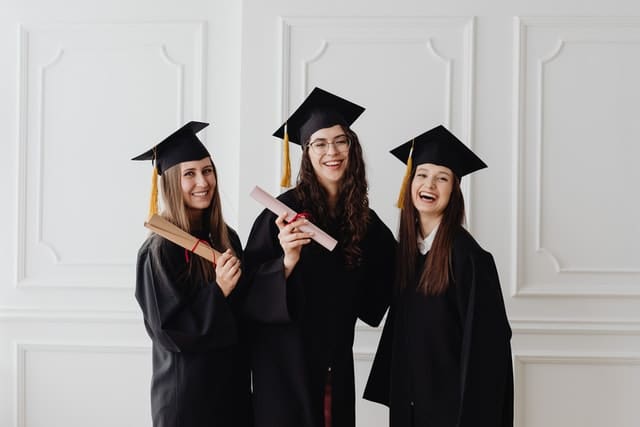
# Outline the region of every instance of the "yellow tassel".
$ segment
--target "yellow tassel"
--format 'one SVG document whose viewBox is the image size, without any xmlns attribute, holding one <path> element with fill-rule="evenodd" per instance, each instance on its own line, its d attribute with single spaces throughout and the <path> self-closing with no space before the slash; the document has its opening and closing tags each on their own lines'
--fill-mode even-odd
<svg viewBox="0 0 640 427">
<path fill-rule="evenodd" d="M 157 167 L 153 166 L 152 179 L 151 193 L 149 211 L 149 219 L 155 214 L 157 214 L 158 210 L 158 174 Z"/>
<path fill-rule="evenodd" d="M 283 143 L 283 156 L 282 175 L 280 184 L 281 188 L 289 188 L 291 185 L 291 169 L 289 149 L 289 138 L 286 124 L 285 126 L 284 136 Z"/>
<path fill-rule="evenodd" d="M 409 184 L 409 181 L 412 169 L 412 156 L 414 145 L 412 141 L 412 145 L 410 150 L 406 168 L 405 174 L 403 178 L 397 202 L 397 207 L 401 209 L 403 208 L 406 188 Z"/>
</svg>

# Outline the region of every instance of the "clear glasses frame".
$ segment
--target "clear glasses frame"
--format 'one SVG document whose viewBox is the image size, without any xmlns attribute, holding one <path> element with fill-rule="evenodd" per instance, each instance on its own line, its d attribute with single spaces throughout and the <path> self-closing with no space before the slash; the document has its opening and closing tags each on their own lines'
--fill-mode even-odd
<svg viewBox="0 0 640 427">
<path fill-rule="evenodd" d="M 338 153 L 342 153 L 348 151 L 351 144 L 350 138 L 344 137 L 339 137 L 330 142 L 323 139 L 321 140 L 316 140 L 308 144 L 309 149 L 313 150 L 317 155 L 323 155 L 329 152 L 330 145 L 334 145 L 334 151 Z"/>
</svg>

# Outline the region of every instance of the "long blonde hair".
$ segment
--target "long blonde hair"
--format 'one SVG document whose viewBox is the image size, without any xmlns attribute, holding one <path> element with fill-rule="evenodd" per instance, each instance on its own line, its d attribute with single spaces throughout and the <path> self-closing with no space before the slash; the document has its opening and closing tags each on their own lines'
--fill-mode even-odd
<svg viewBox="0 0 640 427">
<path fill-rule="evenodd" d="M 161 214 L 164 218 L 187 232 L 191 233 L 195 230 L 204 229 L 210 232 L 213 245 L 216 249 L 223 252 L 227 249 L 232 249 L 227 228 L 223 218 L 218 184 L 216 167 L 211 158 L 210 159 L 216 183 L 211 204 L 207 209 L 203 211 L 202 224 L 196 225 L 191 223 L 182 193 L 181 180 L 181 168 L 179 163 L 163 172 L 161 176 L 161 192 L 163 199 L 164 207 Z M 215 280 L 215 269 L 213 263 L 193 254 L 189 259 L 189 277 L 209 281 Z"/>
</svg>

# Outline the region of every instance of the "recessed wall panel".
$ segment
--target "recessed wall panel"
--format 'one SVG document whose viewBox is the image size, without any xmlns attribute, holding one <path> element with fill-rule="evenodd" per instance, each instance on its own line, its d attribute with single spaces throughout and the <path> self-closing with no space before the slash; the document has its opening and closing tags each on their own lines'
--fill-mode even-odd
<svg viewBox="0 0 640 427">
<path fill-rule="evenodd" d="M 519 115 L 517 171 L 519 181 L 518 192 L 516 294 L 589 295 L 640 295 L 640 222 L 640 199 L 634 195 L 634 183 L 640 181 L 640 174 L 635 160 L 640 154 L 640 146 L 635 142 L 640 136 L 640 125 L 635 116 L 636 106 L 640 100 L 640 85 L 636 76 L 640 70 L 640 21 L 625 19 L 560 19 L 524 18 L 518 21 L 518 107 Z"/>
<path fill-rule="evenodd" d="M 23 87 L 21 91 L 20 186 L 18 257 L 18 285 L 26 286 L 62 287 L 69 286 L 96 287 L 123 287 L 133 273 L 136 250 L 146 234 L 142 224 L 147 212 L 150 176 L 148 162 L 134 163 L 130 159 L 159 141 L 187 119 L 199 118 L 202 112 L 204 25 L 195 23 L 28 25 L 21 29 L 21 74 Z"/>
</svg>

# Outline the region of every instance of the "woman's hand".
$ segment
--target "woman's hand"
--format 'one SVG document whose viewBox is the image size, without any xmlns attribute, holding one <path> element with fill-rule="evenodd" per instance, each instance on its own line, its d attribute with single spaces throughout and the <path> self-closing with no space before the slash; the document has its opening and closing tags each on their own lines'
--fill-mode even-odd
<svg viewBox="0 0 640 427">
<path fill-rule="evenodd" d="M 279 229 L 278 239 L 284 252 L 284 268 L 285 278 L 288 278 L 299 260 L 302 247 L 311 241 L 312 232 L 302 232 L 297 228 L 309 222 L 305 219 L 301 218 L 287 224 L 285 220 L 287 214 L 283 213 L 277 218 L 275 222 Z"/>
<path fill-rule="evenodd" d="M 226 298 L 233 290 L 237 284 L 241 274 L 241 269 L 240 260 L 234 256 L 230 249 L 227 249 L 216 261 L 216 266 L 215 270 L 216 274 L 216 281 L 221 290 Z"/>
</svg>

